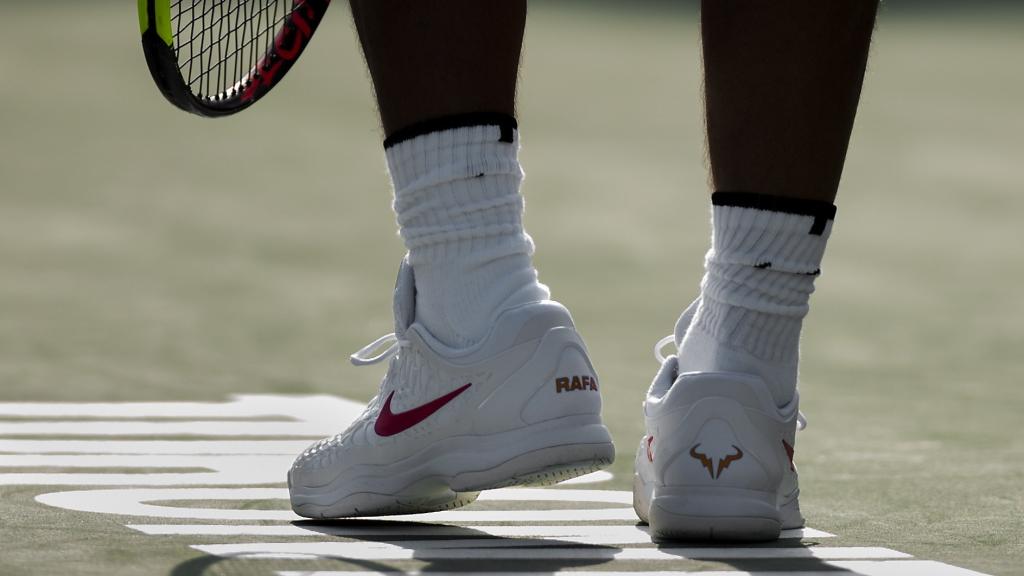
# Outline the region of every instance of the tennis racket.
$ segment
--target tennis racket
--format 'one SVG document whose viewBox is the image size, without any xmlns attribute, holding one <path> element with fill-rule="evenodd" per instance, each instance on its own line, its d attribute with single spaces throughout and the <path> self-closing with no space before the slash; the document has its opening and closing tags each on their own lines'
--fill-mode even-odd
<svg viewBox="0 0 1024 576">
<path fill-rule="evenodd" d="M 331 0 L 138 0 L 139 15 L 143 47 L 151 74 L 162 94 L 178 108 L 204 117 L 216 117 L 234 114 L 252 105 L 277 85 L 292 67 L 310 41 Z"/>
</svg>

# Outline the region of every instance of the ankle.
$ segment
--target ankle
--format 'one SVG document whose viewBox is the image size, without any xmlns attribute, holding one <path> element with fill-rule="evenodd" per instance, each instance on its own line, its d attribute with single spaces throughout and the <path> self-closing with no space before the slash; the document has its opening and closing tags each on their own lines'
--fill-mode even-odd
<svg viewBox="0 0 1024 576">
<path fill-rule="evenodd" d="M 540 283 L 528 256 L 516 255 L 472 264 L 467 260 L 414 266 L 416 277 L 416 321 L 442 343 L 453 348 L 468 348 L 485 338 L 494 321 L 502 312 L 520 305 L 547 300 L 550 296 L 547 287 Z"/>
<path fill-rule="evenodd" d="M 766 359 L 755 355 L 746 350 L 721 341 L 708 333 L 699 324 L 693 324 L 687 332 L 679 348 L 678 357 L 679 372 L 729 372 L 753 375 L 759 377 L 768 388 L 777 406 L 781 407 L 786 405 L 794 399 L 798 378 L 798 354 L 795 349 L 791 357 L 784 359 Z"/>
<path fill-rule="evenodd" d="M 789 403 L 795 393 L 802 322 L 809 310 L 809 300 L 831 230 L 835 207 L 827 203 L 753 194 L 720 192 L 713 195 L 713 244 L 707 255 L 699 305 L 683 338 L 678 333 L 680 370 L 742 372 L 757 375 L 767 382 L 779 406 Z"/>
<path fill-rule="evenodd" d="M 394 209 L 417 281 L 417 320 L 442 343 L 455 348 L 469 347 L 484 337 L 496 315 L 509 307 L 549 297 L 546 288 L 539 283 L 532 262 L 533 244 L 522 225 L 524 202 L 519 188 L 523 175 L 518 159 L 518 135 L 513 118 L 490 116 L 486 124 L 468 125 L 464 122 L 481 117 L 457 117 L 416 128 L 385 145 L 395 193 Z"/>
</svg>

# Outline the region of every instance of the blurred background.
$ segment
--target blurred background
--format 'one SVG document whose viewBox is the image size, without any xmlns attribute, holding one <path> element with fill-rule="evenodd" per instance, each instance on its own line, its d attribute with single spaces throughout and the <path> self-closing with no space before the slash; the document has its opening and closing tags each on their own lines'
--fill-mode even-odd
<svg viewBox="0 0 1024 576">
<path fill-rule="evenodd" d="M 339 0 L 296 70 L 269 98 L 241 116 L 213 122 L 184 115 L 161 99 L 150 79 L 140 47 L 134 2 L 0 2 L 0 254 L 0 401 L 221 400 L 237 392 L 328 393 L 364 400 L 374 395 L 382 370 L 351 368 L 346 355 L 391 328 L 391 287 L 403 249 L 396 231 L 371 90 L 344 3 Z M 1024 7 L 1019 3 L 892 0 L 882 10 L 840 195 L 839 215 L 805 332 L 801 390 L 811 426 L 798 440 L 806 510 L 812 525 L 850 538 L 995 573 L 1024 573 L 1024 435 L 1024 254 Z M 574 313 L 602 376 L 606 413 L 619 447 L 615 487 L 629 487 L 634 444 L 641 434 L 640 401 L 656 366 L 650 349 L 697 292 L 709 231 L 703 144 L 697 11 L 695 2 L 536 2 L 531 4 L 520 93 L 528 229 L 537 243 L 540 277 Z"/>
</svg>

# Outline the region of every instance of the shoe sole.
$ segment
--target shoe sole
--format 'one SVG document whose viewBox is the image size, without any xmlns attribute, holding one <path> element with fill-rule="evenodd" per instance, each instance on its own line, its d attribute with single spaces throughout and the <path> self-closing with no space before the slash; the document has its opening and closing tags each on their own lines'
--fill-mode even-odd
<svg viewBox="0 0 1024 576">
<path fill-rule="evenodd" d="M 772 519 L 747 516 L 729 517 L 706 517 L 681 515 L 663 508 L 661 504 L 654 502 L 650 510 L 650 522 L 652 539 L 661 540 L 686 541 L 744 542 L 776 541 L 781 533 L 781 523 Z"/>
<path fill-rule="evenodd" d="M 779 538 L 782 527 L 779 510 L 774 503 L 775 494 L 740 489 L 695 487 L 649 487 L 637 475 L 634 480 L 634 507 L 640 517 L 649 524 L 652 538 L 656 540 L 734 542 L 772 541 Z"/>
<path fill-rule="evenodd" d="M 614 459 L 614 446 L 610 442 L 595 444 L 558 446 L 533 451 L 516 457 L 489 470 L 470 472 L 457 475 L 452 480 L 452 489 L 459 491 L 477 491 L 515 486 L 547 486 L 584 475 L 601 469 L 611 464 Z"/>
<path fill-rule="evenodd" d="M 315 519 L 326 519 L 369 516 L 382 516 L 438 512 L 461 507 L 471 503 L 477 499 L 479 492 L 456 493 L 449 490 L 435 493 L 428 496 L 406 495 L 401 496 L 370 493 L 361 493 L 351 494 L 333 505 L 326 507 L 314 504 L 293 503 L 292 508 L 295 513 L 306 518 Z"/>
<path fill-rule="evenodd" d="M 393 493 L 361 491 L 352 492 L 345 483 L 327 487 L 290 486 L 292 509 L 301 516 L 317 519 L 426 513 L 446 510 L 466 505 L 475 500 L 479 491 L 516 486 L 540 486 L 553 484 L 599 470 L 614 462 L 614 447 L 607 429 L 599 423 L 582 426 L 579 417 L 568 417 L 554 423 L 549 423 L 533 435 L 542 443 L 571 434 L 577 442 L 566 444 L 540 447 L 513 455 L 486 468 L 463 470 L 450 475 L 438 471 L 464 467 L 467 463 L 480 460 L 479 452 L 487 452 L 479 448 L 475 454 L 464 450 L 440 454 L 439 458 L 421 454 L 423 472 L 409 475 L 409 483 Z M 488 442 L 502 446 L 502 435 L 494 435 Z M 460 463 L 452 466 L 445 465 L 444 459 Z M 404 468 L 412 467 L 409 462 L 402 462 Z"/>
</svg>

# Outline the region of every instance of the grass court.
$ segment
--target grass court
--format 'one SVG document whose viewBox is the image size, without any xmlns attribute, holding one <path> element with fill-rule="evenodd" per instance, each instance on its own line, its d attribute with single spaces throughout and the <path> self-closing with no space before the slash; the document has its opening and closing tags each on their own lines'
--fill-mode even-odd
<svg viewBox="0 0 1024 576">
<path fill-rule="evenodd" d="M 99 2 L 0 3 L 0 191 L 0 572 L 7 574 L 282 574 L 408 570 L 557 572 L 725 570 L 889 570 L 902 575 L 913 565 L 878 567 L 873 561 L 934 561 L 992 574 L 1024 574 L 1024 294 L 1024 175 L 1022 171 L 1024 12 L 1007 8 L 921 12 L 883 8 L 840 195 L 837 222 L 804 333 L 801 389 L 810 427 L 798 437 L 804 511 L 813 532 L 749 553 L 660 549 L 645 544 L 622 494 L 630 488 L 642 396 L 657 367 L 650 350 L 697 291 L 709 235 L 695 10 L 535 2 L 530 9 L 520 97 L 528 229 L 537 243 L 540 277 L 573 312 L 601 375 L 606 417 L 620 450 L 609 481 L 550 489 L 608 494 L 507 492 L 467 508 L 477 516 L 424 519 L 446 524 L 292 524 L 280 493 L 293 449 L 334 428 L 327 406 L 344 413 L 373 395 L 383 370 L 348 366 L 347 355 L 391 328 L 391 287 L 403 250 L 395 228 L 371 92 L 344 3 L 335 6 L 292 76 L 255 108 L 231 120 L 205 121 L 183 115 L 161 99 L 149 79 L 138 39 L 134 4 Z M 258 408 L 237 408 L 234 393 L 264 398 Z M 521 511 L 522 520 L 485 520 L 494 511 Z M 918 564 L 919 574 L 946 574 L 938 564 Z M 212 510 L 162 518 L 162 509 Z M 307 401 L 314 394 L 346 399 Z M 103 500 L 101 490 L 126 490 Z"/>
</svg>

